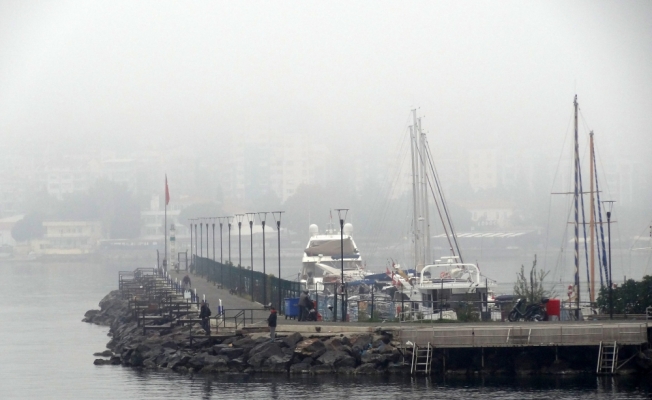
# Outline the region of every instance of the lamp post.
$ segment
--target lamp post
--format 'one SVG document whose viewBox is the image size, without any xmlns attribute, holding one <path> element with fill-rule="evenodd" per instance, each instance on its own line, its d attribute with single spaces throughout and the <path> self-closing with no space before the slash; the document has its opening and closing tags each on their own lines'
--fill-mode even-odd
<svg viewBox="0 0 652 400">
<path fill-rule="evenodd" d="M 239 269 L 238 286 L 240 292 L 244 286 L 243 287 L 242 276 L 242 260 L 241 255 L 242 257 L 241 250 L 241 233 L 242 223 L 244 218 L 244 214 L 236 214 L 235 217 L 237 222 L 238 228 L 238 240 L 239 260 L 238 265 Z"/>
<path fill-rule="evenodd" d="M 283 211 L 273 211 L 272 214 L 275 220 L 277 228 L 278 238 L 278 281 L 277 279 L 278 285 L 277 291 L 278 299 L 278 310 L 281 310 L 282 293 L 281 289 L 281 262 L 280 243 L 280 239 L 281 219 Z M 285 313 L 288 311 L 286 309 Z M 278 218 L 277 216 L 278 213 Z"/>
<path fill-rule="evenodd" d="M 602 201 L 607 204 L 605 206 L 608 225 L 608 234 L 609 250 L 608 248 L 609 254 L 609 275 L 608 279 L 609 287 L 609 305 L 610 319 L 613 320 L 613 290 L 612 269 L 611 246 L 610 225 L 613 206 L 614 201 Z"/>
<path fill-rule="evenodd" d="M 226 217 L 218 217 L 219 224 L 220 230 L 220 263 L 224 264 L 223 263 L 223 219 Z"/>
<path fill-rule="evenodd" d="M 233 216 L 229 216 L 225 218 L 227 218 L 229 234 L 228 247 L 228 260 L 232 265 L 231 256 L 231 232 Z"/>
<path fill-rule="evenodd" d="M 216 261 L 215 242 L 215 218 L 212 218 L 212 230 L 213 248 L 213 261 Z"/>
<path fill-rule="evenodd" d="M 190 223 L 189 225 L 190 229 L 190 241 L 191 259 L 191 264 L 192 264 L 194 260 L 193 243 L 193 226 L 192 219 L 189 219 Z"/>
<path fill-rule="evenodd" d="M 199 255 L 201 259 L 203 256 L 203 223 L 200 217 L 200 224 L 199 222 L 200 228 L 200 234 L 199 238 L 200 238 L 199 242 L 200 246 L 200 253 Z"/>
<path fill-rule="evenodd" d="M 196 259 L 198 254 L 197 253 L 197 241 L 198 237 L 197 232 L 197 225 L 196 221 L 194 225 L 195 231 L 195 244 L 194 242 L 195 250 L 195 259 Z M 196 217 L 194 220 L 197 221 Z M 196 265 L 195 266 L 196 268 Z"/>
<path fill-rule="evenodd" d="M 346 216 L 348 212 L 348 209 L 336 209 L 339 218 L 341 231 L 341 289 L 342 293 L 341 294 L 342 310 L 341 321 L 345 322 L 347 317 L 346 313 L 347 309 L 347 306 L 345 298 L 345 293 L 344 270 L 344 263 L 343 240 L 343 231 L 344 223 Z"/>
<path fill-rule="evenodd" d="M 261 222 L 262 227 L 263 247 L 263 299 L 263 304 L 267 304 L 266 289 L 266 263 L 265 232 L 266 216 L 269 212 L 258 212 L 258 215 Z"/>
<path fill-rule="evenodd" d="M 251 264 L 250 269 L 251 267 L 250 278 L 250 289 L 251 301 L 254 301 L 253 290 L 253 283 L 254 279 L 253 268 L 253 224 L 255 220 L 255 213 L 246 213 L 246 214 L 250 229 L 250 248 Z"/>
<path fill-rule="evenodd" d="M 209 249 L 210 251 L 209 244 L 209 224 L 210 223 L 206 222 L 206 241 L 207 253 L 206 257 L 208 260 L 209 256 Z M 208 218 L 205 219 L 208 221 Z"/>
</svg>

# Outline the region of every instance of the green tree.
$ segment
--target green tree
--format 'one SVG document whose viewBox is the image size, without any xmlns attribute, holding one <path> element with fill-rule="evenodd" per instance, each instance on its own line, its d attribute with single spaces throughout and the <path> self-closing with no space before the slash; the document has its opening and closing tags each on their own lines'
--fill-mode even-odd
<svg viewBox="0 0 652 400">
<path fill-rule="evenodd" d="M 613 301 L 614 313 L 621 314 L 627 313 L 638 314 L 645 313 L 646 308 L 652 306 L 652 276 L 646 274 L 641 281 L 636 281 L 632 279 L 627 280 L 624 284 L 613 289 Z M 609 310 L 609 292 L 608 287 L 601 287 L 597 301 L 597 306 L 603 310 Z"/>
<path fill-rule="evenodd" d="M 528 277 L 524 271 L 524 266 L 522 265 L 519 273 L 517 273 L 517 279 L 514 288 L 514 294 L 519 297 L 526 299 L 527 303 L 534 303 L 540 301 L 541 298 L 546 297 L 550 297 L 554 295 L 554 286 L 552 290 L 546 290 L 544 287 L 544 281 L 550 271 L 537 270 L 536 266 L 537 262 L 536 254 Z"/>
</svg>

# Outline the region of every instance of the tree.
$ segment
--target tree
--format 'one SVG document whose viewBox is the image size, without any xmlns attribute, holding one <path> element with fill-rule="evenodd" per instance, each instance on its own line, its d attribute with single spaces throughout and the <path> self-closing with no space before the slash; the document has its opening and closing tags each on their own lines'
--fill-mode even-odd
<svg viewBox="0 0 652 400">
<path fill-rule="evenodd" d="M 628 313 L 637 314 L 641 314 L 645 313 L 646 308 L 652 306 L 652 276 L 646 274 L 641 281 L 637 281 L 630 279 L 620 286 L 613 289 L 613 301 L 614 313 L 621 314 Z M 609 293 L 608 286 L 601 288 L 597 301 L 598 307 L 603 310 L 609 310 Z"/>
<path fill-rule="evenodd" d="M 529 278 L 525 275 L 524 268 L 522 264 L 520 271 L 517 275 L 517 279 L 514 288 L 514 294 L 519 297 L 526 299 L 527 303 L 533 303 L 538 302 L 545 297 L 550 297 L 554 295 L 554 286 L 552 290 L 546 290 L 544 287 L 544 281 L 550 271 L 537 270 L 536 266 L 537 262 L 536 254 L 529 274 Z"/>
<path fill-rule="evenodd" d="M 43 216 L 38 213 L 32 213 L 25 216 L 15 224 L 11 231 L 12 236 L 17 242 L 21 242 L 42 237 L 44 233 L 44 229 L 42 224 L 43 220 Z"/>
</svg>

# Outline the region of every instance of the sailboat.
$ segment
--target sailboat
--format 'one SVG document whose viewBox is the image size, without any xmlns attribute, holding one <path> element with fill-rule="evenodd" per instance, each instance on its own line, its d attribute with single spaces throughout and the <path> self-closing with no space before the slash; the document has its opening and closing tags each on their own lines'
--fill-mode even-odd
<svg viewBox="0 0 652 400">
<path fill-rule="evenodd" d="M 418 314 L 421 319 L 438 319 L 444 317 L 444 309 L 455 308 L 462 302 L 481 302 L 483 311 L 488 311 L 489 296 L 497 282 L 482 275 L 477 265 L 463 261 L 455 231 L 428 144 L 427 137 L 421 127 L 421 118 L 417 118 L 416 110 L 412 110 L 412 124 L 410 128 L 412 187 L 412 230 L 415 273 L 410 276 L 399 268 L 394 268 L 394 277 L 400 289 L 395 292 L 395 296 L 399 296 L 404 307 L 403 314 Z M 431 207 L 435 210 L 440 220 L 449 246 L 450 254 L 433 261 L 431 245 L 430 220 Z M 429 205 L 431 200 L 434 206 Z M 450 315 L 451 311 L 445 311 Z"/>
<path fill-rule="evenodd" d="M 583 314 L 596 312 L 594 308 L 596 299 L 595 254 L 596 246 L 601 254 L 599 261 L 603 268 L 599 268 L 601 284 L 603 287 L 605 281 L 609 284 L 611 280 L 607 266 L 601 205 L 594 148 L 594 134 L 592 130 L 589 135 L 590 175 L 590 219 L 589 223 L 590 239 L 590 250 L 587 244 L 586 226 L 583 194 L 582 181 L 581 167 L 579 155 L 578 111 L 579 105 L 575 94 L 574 103 L 574 186 L 573 197 L 574 219 L 574 275 L 573 284 L 569 289 L 569 301 L 565 307 L 574 318 L 578 320 L 583 319 Z M 583 228 L 584 238 L 584 251 L 587 256 L 586 263 L 589 300 L 588 306 L 581 301 L 580 274 L 580 267 L 579 228 L 581 224 Z M 595 241 L 599 225 L 601 241 Z M 582 223 L 579 219 L 580 209 L 582 214 Z M 599 221 L 596 222 L 596 205 Z"/>
</svg>

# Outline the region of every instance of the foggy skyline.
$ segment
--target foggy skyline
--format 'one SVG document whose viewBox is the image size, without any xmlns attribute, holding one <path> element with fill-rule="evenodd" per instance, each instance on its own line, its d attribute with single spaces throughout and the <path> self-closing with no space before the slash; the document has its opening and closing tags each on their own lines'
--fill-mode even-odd
<svg viewBox="0 0 652 400">
<path fill-rule="evenodd" d="M 177 152 L 219 172 L 216 158 L 257 137 L 270 144 L 298 141 L 315 145 L 344 163 L 354 158 L 373 165 L 396 156 L 397 147 L 405 138 L 412 108 L 417 108 L 437 162 L 476 149 L 501 149 L 501 155 L 521 154 L 521 159 L 556 160 L 567 166 L 571 156 L 573 97 L 577 94 L 580 107 L 580 153 L 584 158 L 588 131 L 595 130 L 597 154 L 604 166 L 636 161 L 643 176 L 651 175 L 652 119 L 652 3 L 640 1 L 516 2 L 332 2 L 326 3 L 282 2 L 153 2 L 7 1 L 0 3 L 0 154 L 88 154 L 102 151 L 124 155 L 146 151 Z M 459 175 L 450 166 L 441 168 L 444 187 L 456 186 Z M 652 200 L 652 188 L 640 187 L 633 195 L 643 205 Z M 329 182 L 345 182 L 346 166 L 330 169 Z M 170 177 L 186 176 L 173 161 L 163 166 Z M 552 189 L 548 180 L 539 184 L 531 194 L 547 196 Z M 459 184 L 458 192 L 446 195 L 451 203 L 465 200 Z M 337 190 L 328 191 L 332 208 L 338 206 Z M 623 232 L 638 231 L 638 226 L 623 228 Z M 511 166 L 532 169 L 532 163 Z M 635 217 L 650 220 L 649 213 Z"/>
<path fill-rule="evenodd" d="M 651 5 L 645 2 L 539 2 L 527 3 L 435 2 L 276 3 L 65 2 L 3 2 L 0 6 L 0 129 L 10 145 L 39 147 L 64 141 L 76 146 L 104 144 L 108 146 L 178 146 L 183 143 L 196 148 L 219 145 L 222 138 L 262 133 L 274 137 L 303 135 L 334 149 L 363 146 L 371 140 L 396 138 L 405 128 L 409 109 L 418 107 L 435 148 L 460 148 L 479 144 L 516 146 L 526 151 L 554 151 L 563 139 L 576 92 L 588 129 L 594 129 L 609 157 L 643 156 L 651 147 L 650 127 L 652 54 Z"/>
</svg>

